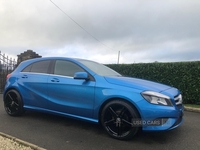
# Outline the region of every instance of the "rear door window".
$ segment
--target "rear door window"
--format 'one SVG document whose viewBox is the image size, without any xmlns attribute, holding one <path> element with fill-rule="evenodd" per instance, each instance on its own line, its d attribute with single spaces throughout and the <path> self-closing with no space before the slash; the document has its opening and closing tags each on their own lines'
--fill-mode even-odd
<svg viewBox="0 0 200 150">
<path fill-rule="evenodd" d="M 36 62 L 28 66 L 21 71 L 23 72 L 27 72 L 42 73 L 48 73 L 49 68 L 50 64 L 50 60 L 45 60 L 47 61 L 42 61 Z"/>
</svg>

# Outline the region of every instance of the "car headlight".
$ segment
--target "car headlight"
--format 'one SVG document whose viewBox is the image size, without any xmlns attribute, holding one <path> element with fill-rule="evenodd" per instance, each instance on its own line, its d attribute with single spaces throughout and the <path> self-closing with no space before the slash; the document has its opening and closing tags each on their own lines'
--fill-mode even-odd
<svg viewBox="0 0 200 150">
<path fill-rule="evenodd" d="M 168 106 L 172 106 L 172 104 L 170 98 L 170 97 L 160 93 L 151 91 L 146 91 L 141 93 L 145 100 L 146 100 L 150 103 L 155 104 Z"/>
</svg>

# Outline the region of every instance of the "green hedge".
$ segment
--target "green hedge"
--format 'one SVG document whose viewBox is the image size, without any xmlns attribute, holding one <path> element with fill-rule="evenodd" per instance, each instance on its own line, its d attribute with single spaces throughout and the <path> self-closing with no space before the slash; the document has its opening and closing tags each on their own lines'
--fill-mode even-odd
<svg viewBox="0 0 200 150">
<path fill-rule="evenodd" d="M 184 103 L 193 104 L 200 104 L 200 100 L 199 96 L 200 92 L 200 61 L 196 61 L 194 62 L 185 62 L 165 63 L 149 63 L 129 64 L 108 64 L 107 66 L 115 70 L 123 75 L 133 77 L 151 80 L 165 84 L 170 85 L 179 89 L 182 93 L 184 101 Z"/>
</svg>

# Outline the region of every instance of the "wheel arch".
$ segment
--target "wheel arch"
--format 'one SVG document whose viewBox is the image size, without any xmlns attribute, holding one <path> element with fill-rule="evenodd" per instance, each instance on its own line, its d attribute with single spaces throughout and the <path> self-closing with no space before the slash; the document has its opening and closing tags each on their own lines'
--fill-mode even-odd
<svg viewBox="0 0 200 150">
<path fill-rule="evenodd" d="M 25 112 L 23 99 L 21 93 L 15 88 L 9 88 L 4 91 L 3 99 L 4 103 L 4 107 L 7 113 L 11 116 L 20 116 Z"/>
<path fill-rule="evenodd" d="M 23 102 L 23 98 L 20 91 L 16 88 L 15 87 L 11 87 L 7 89 L 6 89 L 3 94 L 3 101 L 4 101 L 6 93 L 11 90 L 13 90 L 17 91 L 20 96 L 22 100 L 22 104 Z"/>
<path fill-rule="evenodd" d="M 137 104 L 132 103 L 128 100 L 123 98 L 116 97 L 112 97 L 114 98 L 111 98 L 105 101 L 104 102 L 101 106 L 98 113 L 98 121 L 100 125 L 101 123 L 101 115 L 102 111 L 106 104 L 112 101 L 116 100 L 120 100 L 125 102 L 130 105 L 133 109 L 135 109 L 139 117 L 141 118 L 141 115 L 136 106 L 135 105 Z"/>
</svg>

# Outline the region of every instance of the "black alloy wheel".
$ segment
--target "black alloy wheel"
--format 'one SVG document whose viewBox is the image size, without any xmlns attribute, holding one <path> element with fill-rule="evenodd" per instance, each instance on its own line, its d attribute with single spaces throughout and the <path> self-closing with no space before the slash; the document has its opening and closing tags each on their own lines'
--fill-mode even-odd
<svg viewBox="0 0 200 150">
<path fill-rule="evenodd" d="M 15 90 L 10 90 L 5 94 L 4 99 L 4 107 L 8 115 L 9 114 L 11 116 L 18 116 L 23 114 L 24 112 L 22 99 L 19 93 Z"/>
<path fill-rule="evenodd" d="M 139 127 L 133 126 L 133 120 L 135 119 L 139 119 L 139 116 L 136 110 L 129 104 L 121 100 L 115 100 L 106 104 L 102 111 L 101 116 L 101 124 L 102 124 L 104 128 L 111 137 L 121 140 L 127 140 L 133 137 L 138 131 Z"/>
</svg>

